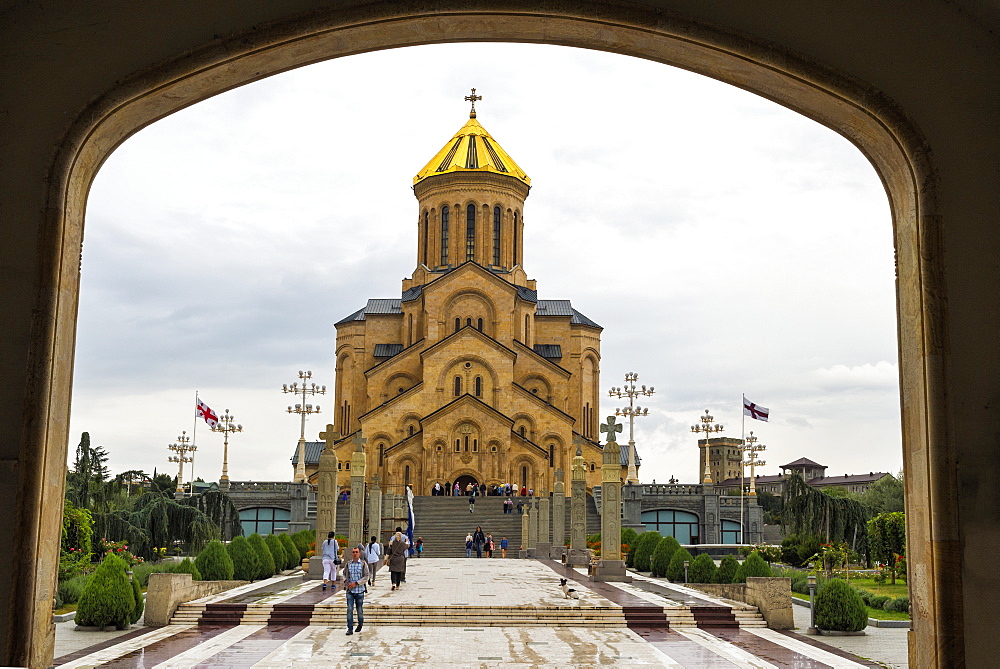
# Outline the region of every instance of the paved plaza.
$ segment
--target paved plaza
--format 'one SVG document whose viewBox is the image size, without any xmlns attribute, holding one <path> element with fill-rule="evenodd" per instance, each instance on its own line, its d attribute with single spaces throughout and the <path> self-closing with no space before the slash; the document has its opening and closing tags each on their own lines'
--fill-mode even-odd
<svg viewBox="0 0 1000 669">
<path fill-rule="evenodd" d="M 572 667 L 623 666 L 795 668 L 905 666 L 906 630 L 869 629 L 869 636 L 821 638 L 766 629 L 755 612 L 744 605 L 720 599 L 658 579 L 638 577 L 630 584 L 591 583 L 584 574 L 548 560 L 410 559 L 405 584 L 396 592 L 390 591 L 388 573 L 383 569 L 365 601 L 366 624 L 360 633 L 346 636 L 344 592 L 321 591 L 319 581 L 291 580 L 269 589 L 264 581 L 183 605 L 170 626 L 137 628 L 117 633 L 76 632 L 71 621 L 57 626 L 56 667 L 413 667 L 439 663 L 455 667 Z M 558 578 L 569 578 L 581 599 L 565 599 Z M 796 623 L 804 630 L 809 611 L 796 607 Z"/>
</svg>

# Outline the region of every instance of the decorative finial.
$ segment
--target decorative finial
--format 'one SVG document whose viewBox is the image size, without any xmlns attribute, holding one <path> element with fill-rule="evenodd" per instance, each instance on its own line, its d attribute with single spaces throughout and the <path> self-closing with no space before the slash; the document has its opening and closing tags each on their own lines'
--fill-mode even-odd
<svg viewBox="0 0 1000 669">
<path fill-rule="evenodd" d="M 477 88 L 471 88 L 471 95 L 465 97 L 464 99 L 472 103 L 470 114 L 470 118 L 476 118 L 475 103 L 478 100 L 483 100 L 482 96 L 477 96 L 475 93 Z"/>
</svg>

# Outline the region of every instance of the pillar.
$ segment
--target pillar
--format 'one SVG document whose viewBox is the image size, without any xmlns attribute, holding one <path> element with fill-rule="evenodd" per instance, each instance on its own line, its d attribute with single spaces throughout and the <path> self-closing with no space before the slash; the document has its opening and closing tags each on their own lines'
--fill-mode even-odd
<svg viewBox="0 0 1000 669">
<path fill-rule="evenodd" d="M 566 542 L 565 513 L 565 490 L 563 481 L 564 473 L 562 469 L 557 469 L 555 473 L 556 480 L 554 484 L 554 490 L 552 500 L 552 539 L 553 549 L 549 555 L 556 554 L 561 555 L 564 551 Z"/>
<path fill-rule="evenodd" d="M 536 555 L 539 557 L 548 557 L 551 549 L 550 531 L 551 525 L 550 523 L 551 517 L 550 511 L 551 507 L 551 501 L 547 491 L 541 491 L 541 496 L 538 501 L 539 508 L 538 519 L 538 536 L 536 544 Z"/>
<path fill-rule="evenodd" d="M 614 433 L 609 431 L 608 440 L 604 447 L 604 454 L 602 467 L 601 510 L 601 558 L 591 577 L 599 581 L 626 581 L 625 568 L 621 553 L 621 480 L 620 447 L 614 439 Z M 608 417 L 609 425 L 614 417 Z"/>
<path fill-rule="evenodd" d="M 586 550 L 586 480 L 585 467 L 581 449 L 579 445 L 573 463 L 571 487 L 571 516 L 570 539 L 571 549 L 578 551 Z"/>
<path fill-rule="evenodd" d="M 357 447 L 351 458 L 351 482 L 350 511 L 348 551 L 359 543 L 364 543 L 365 472 L 366 468 L 366 458 L 362 444 L 358 442 Z"/>
<path fill-rule="evenodd" d="M 373 479 L 373 483 L 368 493 L 368 521 L 367 525 L 368 529 L 367 534 L 376 536 L 378 541 L 382 542 L 382 493 L 378 484 L 380 476 L 376 475 Z M 365 537 L 366 544 L 369 537 Z"/>
<path fill-rule="evenodd" d="M 335 531 L 336 522 L 338 487 L 337 470 L 338 461 L 333 443 L 337 435 L 334 431 L 333 425 L 327 425 L 327 430 L 319 435 L 326 440 L 326 445 L 319 458 L 316 525 L 316 559 L 311 559 L 309 565 L 309 579 L 321 579 L 323 570 L 319 552 L 321 544 L 327 537 L 329 532 Z"/>
</svg>

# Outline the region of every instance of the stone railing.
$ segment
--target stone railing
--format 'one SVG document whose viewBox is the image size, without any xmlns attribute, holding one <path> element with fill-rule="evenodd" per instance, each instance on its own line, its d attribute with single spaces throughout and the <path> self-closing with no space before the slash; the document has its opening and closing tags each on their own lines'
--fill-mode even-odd
<svg viewBox="0 0 1000 669">
<path fill-rule="evenodd" d="M 794 628 L 791 598 L 790 579 L 785 577 L 748 577 L 746 584 L 689 584 L 690 587 L 714 596 L 740 601 L 757 607 L 770 629 L 785 630 Z"/>
<path fill-rule="evenodd" d="M 291 491 L 293 486 L 299 485 L 288 482 L 261 481 L 263 482 L 241 481 L 234 481 L 230 483 L 229 493 L 254 492 L 278 492 L 287 493 Z"/>
<path fill-rule="evenodd" d="M 145 625 L 158 626 L 167 625 L 180 604 L 246 584 L 246 581 L 193 581 L 191 574 L 153 573 L 149 577 L 146 595 L 145 618 Z"/>
<path fill-rule="evenodd" d="M 699 495 L 703 494 L 703 486 L 699 484 L 642 484 L 642 496 L 648 496 Z"/>
</svg>

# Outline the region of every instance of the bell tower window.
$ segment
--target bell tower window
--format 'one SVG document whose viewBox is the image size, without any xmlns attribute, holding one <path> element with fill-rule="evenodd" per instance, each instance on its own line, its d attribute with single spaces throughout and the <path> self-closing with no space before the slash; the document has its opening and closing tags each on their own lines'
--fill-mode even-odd
<svg viewBox="0 0 1000 669">
<path fill-rule="evenodd" d="M 454 381 L 454 394 L 456 397 L 461 395 L 462 387 L 462 380 L 460 376 L 455 376 Z"/>
<path fill-rule="evenodd" d="M 475 380 L 475 397 L 482 397 L 482 377 L 476 375 Z"/>
<path fill-rule="evenodd" d="M 501 210 L 499 206 L 495 206 L 493 213 L 493 265 L 498 266 L 501 264 Z"/>
<path fill-rule="evenodd" d="M 476 222 L 476 206 L 470 203 L 467 207 L 466 245 L 466 261 L 472 261 L 475 257 L 475 244 Z"/>
<path fill-rule="evenodd" d="M 423 246 L 422 263 L 426 266 L 428 262 L 429 231 L 429 213 L 425 211 L 424 213 L 423 230 Z"/>
<path fill-rule="evenodd" d="M 518 241 L 519 237 L 518 226 L 519 218 L 517 212 L 514 212 L 513 219 L 513 238 L 512 261 L 512 266 L 516 266 L 518 263 Z"/>
<path fill-rule="evenodd" d="M 448 265 L 448 260 L 449 228 L 450 210 L 448 206 L 444 206 L 441 211 L 441 248 L 440 257 L 442 265 Z"/>
</svg>

